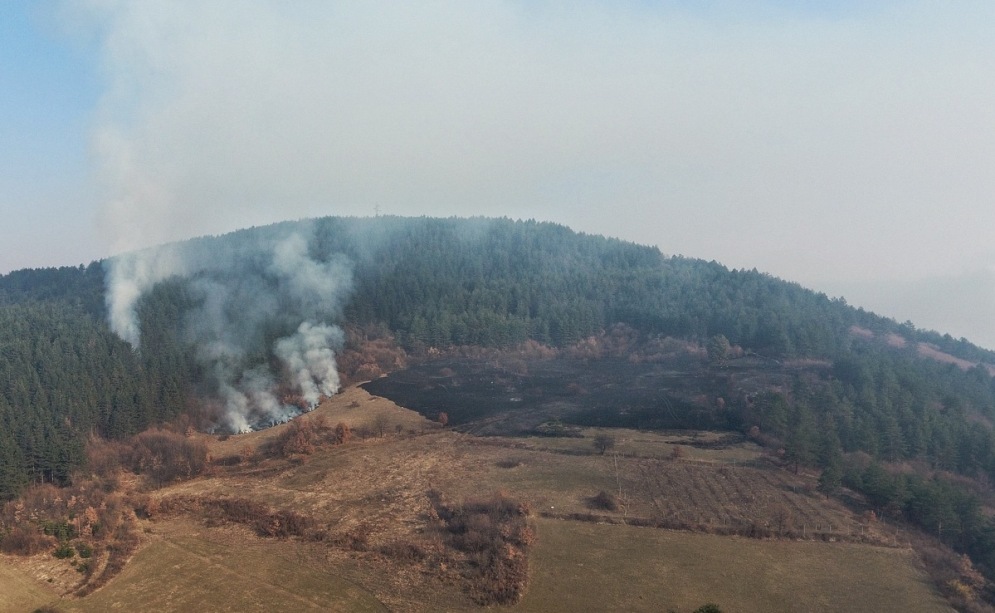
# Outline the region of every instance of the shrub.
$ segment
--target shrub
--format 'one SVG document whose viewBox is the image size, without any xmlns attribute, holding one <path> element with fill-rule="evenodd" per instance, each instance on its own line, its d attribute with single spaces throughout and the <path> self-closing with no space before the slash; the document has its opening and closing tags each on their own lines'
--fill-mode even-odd
<svg viewBox="0 0 995 613">
<path fill-rule="evenodd" d="M 36 527 L 27 523 L 23 523 L 13 526 L 0 540 L 0 552 L 19 555 L 34 555 L 51 547 L 56 539 L 46 535 Z"/>
<path fill-rule="evenodd" d="M 207 506 L 212 506 L 221 510 L 225 519 L 237 523 L 250 524 L 264 522 L 268 516 L 269 510 L 267 506 L 258 502 L 243 498 L 224 498 L 210 501 Z"/>
<path fill-rule="evenodd" d="M 264 503 L 238 497 L 210 498 L 178 495 L 159 501 L 157 512 L 166 514 L 171 513 L 200 513 L 208 522 L 217 523 L 230 522 L 254 527 L 260 536 L 283 538 L 293 536 L 311 538 L 315 521 L 309 516 L 289 509 L 272 510 Z"/>
<path fill-rule="evenodd" d="M 382 546 L 378 551 L 385 556 L 399 561 L 416 562 L 426 559 L 427 554 L 423 548 L 416 544 L 406 541 L 395 541 Z"/>
<path fill-rule="evenodd" d="M 336 424 L 334 431 L 334 439 L 336 444 L 346 444 L 352 437 L 352 433 L 348 425 L 342 421 Z"/>
<path fill-rule="evenodd" d="M 339 546 L 355 551 L 367 551 L 369 548 L 369 537 L 372 531 L 372 527 L 368 522 L 364 522 L 344 533 L 337 535 L 331 538 L 331 542 Z"/>
<path fill-rule="evenodd" d="M 163 430 L 150 430 L 139 434 L 131 439 L 130 448 L 127 453 L 130 466 L 135 473 L 148 475 L 158 486 L 180 479 L 192 478 L 203 473 L 208 464 L 208 450 L 206 444 L 187 438 L 180 434 Z"/>
<path fill-rule="evenodd" d="M 91 558 L 93 554 L 93 547 L 87 543 L 82 541 L 80 541 L 75 544 L 75 548 L 77 552 L 81 558 L 86 559 Z"/>
<path fill-rule="evenodd" d="M 76 553 L 74 549 L 69 543 L 63 542 L 58 545 L 54 551 L 53 554 L 56 558 L 61 559 L 66 559 L 74 557 Z"/>
<path fill-rule="evenodd" d="M 162 510 L 162 501 L 158 498 L 146 496 L 137 502 L 135 510 L 138 516 L 148 519 L 153 519 L 157 517 Z"/>
<path fill-rule="evenodd" d="M 55 537 L 58 541 L 66 541 L 77 536 L 75 528 L 72 524 L 65 520 L 56 521 L 50 520 L 46 520 L 41 523 L 44 534 Z"/>
<path fill-rule="evenodd" d="M 277 443 L 280 453 L 285 457 L 290 457 L 296 455 L 308 455 L 314 452 L 316 432 L 311 420 L 299 418 L 292 421 L 280 436 Z"/>
<path fill-rule="evenodd" d="M 619 508 L 619 504 L 616 496 L 604 490 L 603 490 L 590 499 L 590 506 L 594 508 L 609 511 L 617 511 Z"/>
<path fill-rule="evenodd" d="M 231 454 L 215 459 L 213 463 L 218 466 L 227 467 L 235 466 L 241 464 L 243 460 L 242 456 L 238 454 Z"/>
<path fill-rule="evenodd" d="M 283 510 L 269 513 L 264 517 L 258 518 L 255 523 L 256 528 L 261 536 L 285 538 L 291 536 L 304 537 L 313 526 L 314 522 L 310 517 L 291 510 Z"/>
<path fill-rule="evenodd" d="M 439 520 L 444 540 L 455 550 L 463 553 L 468 564 L 463 574 L 471 581 L 470 591 L 475 601 L 482 605 L 515 603 L 521 597 L 528 579 L 528 561 L 527 550 L 535 541 L 535 532 L 527 522 L 531 511 L 528 505 L 499 492 L 488 498 L 468 500 L 461 505 L 451 506 L 444 504 L 440 494 L 434 490 L 427 493 L 432 507 L 431 516 Z"/>
</svg>

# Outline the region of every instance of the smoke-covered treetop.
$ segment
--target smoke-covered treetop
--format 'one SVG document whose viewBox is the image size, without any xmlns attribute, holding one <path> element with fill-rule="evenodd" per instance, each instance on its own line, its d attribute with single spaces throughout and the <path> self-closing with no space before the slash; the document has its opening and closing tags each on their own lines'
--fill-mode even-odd
<svg viewBox="0 0 995 613">
<path fill-rule="evenodd" d="M 0 303 L 50 299 L 75 304 L 96 317 L 104 317 L 104 269 L 109 270 L 106 308 L 118 334 L 136 346 L 140 342 L 132 314 L 136 298 L 170 277 L 198 278 L 203 290 L 223 277 L 242 280 L 235 290 L 261 301 L 272 300 L 269 290 L 291 290 L 291 301 L 314 318 L 332 302 L 345 311 L 347 323 L 385 323 L 406 345 L 505 344 L 528 338 L 563 345 L 617 320 L 647 332 L 696 337 L 724 334 L 735 344 L 784 355 L 832 355 L 846 345 L 850 325 L 937 345 L 943 351 L 972 362 L 995 362 L 995 354 L 958 339 L 878 316 L 755 270 L 730 270 L 716 262 L 662 255 L 658 249 L 600 236 L 580 234 L 553 223 L 480 218 L 387 218 L 330 218 L 283 223 L 165 245 L 81 267 L 16 271 L 0 278 Z M 285 305 L 260 304 L 260 311 L 282 310 Z M 253 283 L 265 285 L 268 292 L 254 292 Z M 352 285 L 340 281 L 351 272 Z M 242 309 L 250 304 L 236 300 Z"/>
<path fill-rule="evenodd" d="M 276 226 L 247 234 L 177 243 L 120 256 L 105 262 L 108 324 L 117 335 L 137 349 L 142 344 L 143 326 L 139 318 L 140 303 L 160 284 L 172 279 L 183 285 L 183 299 L 173 331 L 209 382 L 208 393 L 224 402 L 226 427 L 239 431 L 249 430 L 254 422 L 284 421 L 301 409 L 280 399 L 277 389 L 285 382 L 313 408 L 322 396 L 335 393 L 340 385 L 333 352 L 344 342 L 341 329 L 331 323 L 338 318 L 352 283 L 351 268 L 342 255 L 315 258 L 313 224 L 303 222 Z"/>
</svg>

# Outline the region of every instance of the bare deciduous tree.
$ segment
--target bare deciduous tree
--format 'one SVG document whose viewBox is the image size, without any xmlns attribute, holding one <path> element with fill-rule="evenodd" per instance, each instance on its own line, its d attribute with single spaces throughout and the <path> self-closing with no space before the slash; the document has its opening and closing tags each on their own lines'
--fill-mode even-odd
<svg viewBox="0 0 995 613">
<path fill-rule="evenodd" d="M 793 527 L 793 515 L 790 509 L 785 504 L 777 504 L 772 510 L 772 520 L 775 528 L 779 534 L 783 534 Z"/>
<path fill-rule="evenodd" d="M 372 426 L 378 437 L 383 438 L 386 434 L 390 425 L 390 420 L 388 414 L 380 412 L 373 417 Z"/>
<path fill-rule="evenodd" d="M 605 433 L 599 433 L 594 438 L 593 443 L 596 449 L 603 455 L 608 451 L 614 449 L 616 443 L 616 439 L 613 435 Z"/>
<path fill-rule="evenodd" d="M 616 500 L 618 508 L 622 512 L 623 518 L 627 517 L 628 509 L 630 500 L 626 492 L 624 491 L 621 476 L 621 470 L 619 458 L 619 454 L 615 452 L 611 454 L 613 470 L 616 482 L 617 489 Z"/>
</svg>

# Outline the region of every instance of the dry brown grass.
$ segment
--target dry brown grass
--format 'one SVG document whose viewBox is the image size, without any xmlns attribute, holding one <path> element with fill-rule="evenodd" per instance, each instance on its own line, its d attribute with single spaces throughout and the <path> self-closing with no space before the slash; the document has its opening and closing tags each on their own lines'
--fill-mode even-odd
<svg viewBox="0 0 995 613">
<path fill-rule="evenodd" d="M 849 511 L 814 491 L 812 484 L 787 471 L 773 468 L 731 467 L 681 461 L 637 460 L 631 467 L 635 474 L 625 479 L 636 497 L 650 500 L 652 508 L 646 516 L 658 525 L 674 527 L 693 527 L 701 530 L 763 536 L 776 535 L 797 538 L 812 538 L 860 540 L 866 532 Z"/>
<path fill-rule="evenodd" d="M 917 354 L 921 357 L 943 363 L 952 364 L 963 370 L 969 370 L 979 365 L 979 363 L 971 362 L 942 351 L 936 346 L 930 343 L 918 342 L 915 347 Z M 899 349 L 906 347 L 908 341 L 903 337 L 894 333 L 885 334 L 881 339 L 887 346 Z M 877 335 L 871 330 L 851 325 L 850 334 L 868 340 L 873 340 Z M 995 377 L 995 365 L 980 363 L 991 375 Z"/>
<path fill-rule="evenodd" d="M 37 581 L 30 570 L 26 568 L 27 561 L 19 557 L 0 555 L 0 601 L 0 611 L 31 611 L 57 599 L 59 595 L 50 583 Z"/>
<path fill-rule="evenodd" d="M 964 370 L 969 370 L 977 365 L 976 363 L 953 356 L 940 350 L 936 346 L 926 343 L 920 342 L 917 346 L 917 353 L 922 357 L 928 358 L 942 363 L 953 364 Z"/>
<path fill-rule="evenodd" d="M 473 474 L 472 489 L 504 489 L 532 504 L 542 515 L 558 517 L 589 517 L 596 520 L 633 523 L 720 533 L 772 536 L 829 540 L 853 540 L 891 543 L 893 539 L 883 526 L 867 527 L 839 502 L 827 499 L 814 489 L 814 479 L 779 468 L 767 462 L 741 466 L 748 452 L 755 461 L 762 455 L 749 443 L 738 449 L 687 449 L 696 459 L 671 459 L 664 457 L 601 456 L 583 439 L 568 439 L 562 444 L 577 447 L 569 451 L 547 439 L 508 439 L 494 440 L 465 437 L 458 442 L 467 451 L 463 469 Z M 591 499 L 602 491 L 614 496 L 619 510 L 591 517 Z M 467 484 L 456 482 L 447 485 L 454 495 L 473 495 Z M 671 450 L 675 435 L 658 435 L 659 449 Z M 779 509 L 788 509 L 791 519 L 790 529 L 776 519 Z"/>
<path fill-rule="evenodd" d="M 541 537 L 535 553 L 534 576 L 524 600 L 510 611 L 626 611 L 630 612 L 689 611 L 711 601 L 726 611 L 798 612 L 887 611 L 947 612 L 952 610 L 933 589 L 911 550 L 846 543 L 749 539 L 617 525 L 592 524 L 540 518 L 538 528 Z"/>
<path fill-rule="evenodd" d="M 231 580 L 236 591 L 256 582 L 292 592 L 264 589 L 263 602 L 299 603 L 306 611 L 323 582 L 343 581 L 359 597 L 403 611 L 471 610 L 505 592 L 480 588 L 487 583 L 468 570 L 488 561 L 494 538 L 478 536 L 497 526 L 497 533 L 513 535 L 483 513 L 451 531 L 444 516 L 457 517 L 458 500 L 471 510 L 483 494 L 504 489 L 506 497 L 552 517 L 591 516 L 591 498 L 603 492 L 614 500 L 617 510 L 602 509 L 592 519 L 612 523 L 676 526 L 717 533 L 742 532 L 744 527 L 764 527 L 764 534 L 811 538 L 884 538 L 883 527 L 866 528 L 846 509 L 814 492 L 812 476 L 796 475 L 763 461 L 758 447 L 749 442 L 723 448 L 721 434 L 617 432 L 619 454 L 598 455 L 590 440 L 598 430 L 585 430 L 581 439 L 484 439 L 448 430 L 358 388 L 349 388 L 301 419 L 347 424 L 353 430 L 369 429 L 379 415 L 402 428 L 388 428 L 384 436 L 357 437 L 347 444 L 318 443 L 304 461 L 262 455 L 290 426 L 223 439 L 197 434 L 213 458 L 239 456 L 238 462 L 219 462 L 205 475 L 149 493 L 145 504 L 156 521 L 142 520 L 145 545 L 119 577 L 97 592 L 70 604 L 69 610 L 102 610 L 118 602 L 140 610 L 156 590 L 167 592 L 177 606 L 188 602 L 182 591 L 200 595 L 219 586 L 214 579 L 198 584 L 197 573 L 217 572 L 229 578 L 239 569 L 252 579 L 248 583 Z M 539 578 L 554 574 L 573 577 L 575 560 L 587 560 L 598 573 L 627 594 L 660 593 L 659 581 L 650 585 L 657 559 L 672 554 L 675 564 L 691 565 L 692 552 L 676 553 L 659 538 L 670 531 L 617 526 L 619 533 L 593 523 L 548 519 L 539 521 L 540 554 L 530 573 Z M 869 549 L 811 542 L 806 550 L 829 576 L 845 577 L 848 551 L 859 560 Z M 706 549 L 729 553 L 747 542 L 759 561 L 778 555 L 783 542 L 717 537 Z M 556 581 L 530 587 L 519 610 L 537 610 L 556 602 L 554 591 L 575 587 Z M 731 589 L 754 589 L 738 603 L 775 602 L 782 587 L 760 583 L 751 588 L 734 575 L 725 575 Z M 615 553 L 602 560 L 601 535 L 640 535 L 623 564 Z M 499 586 L 518 586 L 508 593 L 521 594 L 521 568 L 491 572 Z M 798 594 L 818 599 L 825 583 L 815 575 L 799 578 Z M 307 578 L 291 587 L 269 558 L 287 561 Z M 258 518 L 288 526 L 286 510 L 305 520 L 303 530 L 281 533 Z M 694 601 L 704 588 L 687 596 L 658 602 L 690 610 L 708 600 Z M 903 570 L 893 576 L 894 585 L 921 580 L 907 573 L 906 554 L 899 555 Z M 191 572 L 171 573 L 158 566 L 160 559 L 191 565 Z M 515 546 L 510 557 L 528 563 L 527 548 Z M 681 459 L 669 459 L 676 445 L 688 451 Z M 463 541 L 451 535 L 478 534 Z M 719 572 L 719 562 L 702 573 Z M 552 544 L 544 542 L 546 531 L 554 536 Z"/>
<path fill-rule="evenodd" d="M 148 545 L 141 550 L 113 583 L 83 599 L 62 601 L 57 605 L 60 611 L 99 612 L 116 610 L 137 611 L 386 611 L 385 607 L 361 587 L 322 567 L 320 560 L 298 545 L 283 541 L 258 538 L 244 528 L 234 527 L 211 528 L 181 518 L 155 523 Z"/>
<path fill-rule="evenodd" d="M 388 434 L 397 435 L 397 426 L 401 426 L 401 434 L 406 435 L 437 429 L 439 425 L 427 420 L 416 412 L 399 407 L 387 399 L 372 396 L 360 387 L 347 387 L 339 394 L 325 400 L 314 410 L 296 419 L 301 420 L 321 420 L 330 425 L 344 423 L 353 433 L 372 432 L 377 419 L 385 416 L 389 425 Z M 200 433 L 192 435 L 197 440 L 203 440 L 208 446 L 210 455 L 215 459 L 240 455 L 246 457 L 273 444 L 292 426 L 288 423 L 256 432 L 221 437 Z"/>
</svg>

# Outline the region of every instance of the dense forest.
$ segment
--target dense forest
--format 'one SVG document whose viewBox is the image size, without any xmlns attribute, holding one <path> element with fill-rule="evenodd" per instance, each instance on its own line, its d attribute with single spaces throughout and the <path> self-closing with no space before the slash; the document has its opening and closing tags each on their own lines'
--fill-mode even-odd
<svg viewBox="0 0 995 613">
<path fill-rule="evenodd" d="M 560 225 L 530 221 L 377 217 L 373 218 L 327 218 L 256 228 L 182 244 L 220 262 L 235 258 L 279 287 L 270 263 L 254 257 L 254 247 L 274 236 L 303 231 L 309 261 L 343 267 L 350 272 L 342 306 L 314 312 L 344 328 L 385 330 L 411 355 L 460 346 L 511 348 L 528 341 L 564 348 L 621 323 L 645 339 L 678 338 L 704 345 L 717 342 L 772 360 L 811 359 L 828 365 L 821 374 L 800 373 L 788 389 L 772 390 L 737 405 L 726 425 L 783 445 L 787 456 L 798 464 L 821 467 L 826 492 L 845 485 L 864 491 L 881 512 L 913 521 L 995 570 L 995 527 L 981 515 L 979 498 L 953 478 L 959 476 L 986 483 L 995 479 L 995 386 L 986 364 L 995 364 L 995 354 L 967 342 L 885 318 L 755 270 L 731 270 L 715 262 L 663 255 L 658 249 L 572 231 Z M 162 278 L 144 292 L 135 307 L 142 340 L 137 348 L 115 335 L 107 323 L 107 261 L 85 266 L 17 271 L 0 278 L 0 500 L 11 498 L 31 482 L 68 483 L 82 462 L 88 437 L 121 438 L 199 410 L 204 395 L 212 392 L 196 343 L 180 326 L 194 307 L 203 308 L 211 294 L 194 291 L 202 271 Z M 267 344 L 238 355 L 241 368 L 274 360 Z M 960 365 L 923 358 L 921 344 L 962 361 Z M 259 335 L 276 338 L 288 325 L 263 323 Z M 903 462 L 918 469 L 899 472 L 882 468 Z"/>
</svg>

